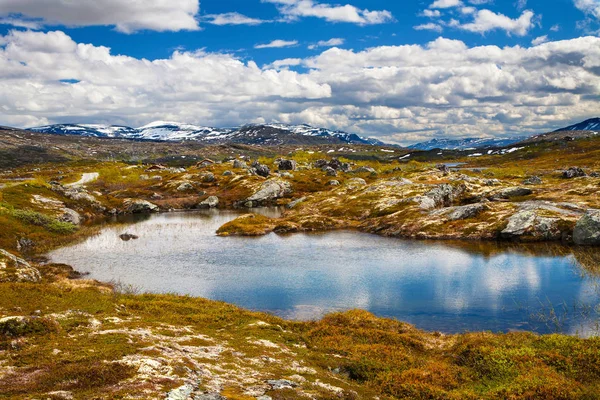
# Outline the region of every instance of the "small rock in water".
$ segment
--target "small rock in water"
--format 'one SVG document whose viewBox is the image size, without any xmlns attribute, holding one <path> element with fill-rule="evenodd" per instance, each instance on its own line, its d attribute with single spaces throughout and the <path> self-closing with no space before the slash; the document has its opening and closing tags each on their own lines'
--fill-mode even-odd
<svg viewBox="0 0 600 400">
<path fill-rule="evenodd" d="M 139 238 L 137 235 L 126 233 L 119 235 L 119 238 L 123 241 L 127 241 L 140 239 Z"/>
</svg>

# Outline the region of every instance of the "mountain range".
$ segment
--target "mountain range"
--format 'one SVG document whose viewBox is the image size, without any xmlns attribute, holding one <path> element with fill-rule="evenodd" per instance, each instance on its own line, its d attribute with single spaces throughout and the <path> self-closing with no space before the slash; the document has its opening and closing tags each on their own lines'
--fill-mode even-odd
<svg viewBox="0 0 600 400">
<path fill-rule="evenodd" d="M 190 140 L 204 142 L 210 144 L 235 143 L 261 145 L 303 145 L 338 144 L 386 145 L 385 143 L 373 138 L 361 137 L 355 134 L 323 128 L 317 128 L 307 125 L 289 125 L 281 124 L 247 125 L 236 128 L 217 128 L 163 121 L 157 121 L 138 128 L 115 125 L 85 124 L 59 124 L 38 127 L 27 129 L 34 132 L 63 135 L 75 135 L 105 138 L 121 138 L 139 140 L 182 141 Z"/>
</svg>

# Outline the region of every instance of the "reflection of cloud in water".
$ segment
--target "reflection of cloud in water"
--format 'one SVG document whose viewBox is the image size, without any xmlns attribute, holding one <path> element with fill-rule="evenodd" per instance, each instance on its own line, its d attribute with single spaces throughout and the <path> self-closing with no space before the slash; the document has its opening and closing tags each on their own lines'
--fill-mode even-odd
<svg viewBox="0 0 600 400">
<path fill-rule="evenodd" d="M 110 227 L 81 244 L 58 250 L 50 255 L 53 261 L 67 263 L 82 271 L 90 271 L 93 278 L 106 281 L 113 279 L 151 291 L 188 294 L 232 302 L 251 309 L 271 310 L 292 318 L 302 319 L 317 317 L 328 311 L 361 307 L 381 315 L 397 317 L 430 329 L 438 329 L 443 320 L 445 330 L 480 329 L 507 330 L 527 320 L 523 313 L 505 311 L 514 308 L 514 303 L 533 303 L 540 298 L 550 297 L 554 303 L 567 298 L 579 298 L 587 281 L 572 270 L 570 257 L 545 255 L 538 256 L 510 250 L 483 255 L 441 243 L 405 241 L 352 232 L 332 232 L 324 234 L 269 235 L 259 238 L 222 238 L 214 235 L 217 228 L 238 214 L 230 212 L 217 213 L 163 214 L 135 224 Z M 124 242 L 117 236 L 126 232 L 138 235 L 140 239 Z"/>
</svg>

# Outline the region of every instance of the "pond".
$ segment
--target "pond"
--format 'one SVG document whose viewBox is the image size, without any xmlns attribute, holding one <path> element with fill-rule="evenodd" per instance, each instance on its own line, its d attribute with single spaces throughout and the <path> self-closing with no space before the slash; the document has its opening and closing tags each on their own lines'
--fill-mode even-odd
<svg viewBox="0 0 600 400">
<path fill-rule="evenodd" d="M 382 237 L 350 231 L 339 231 L 317 234 L 269 235 L 257 238 L 216 236 L 215 231 L 223 224 L 239 215 L 232 211 L 200 211 L 185 213 L 173 213 L 131 218 L 105 227 L 99 234 L 81 243 L 53 251 L 49 256 L 52 262 L 69 264 L 79 271 L 90 273 L 90 278 L 134 287 L 143 292 L 185 294 L 233 303 L 248 309 L 270 312 L 286 318 L 302 320 L 318 318 L 327 313 L 355 308 L 365 309 L 379 316 L 396 318 L 414 324 L 419 328 L 444 332 L 528 330 L 543 333 L 558 331 L 584 336 L 595 334 L 599 299 L 596 275 L 584 264 L 592 254 L 591 264 L 597 264 L 593 252 L 582 257 L 567 247 L 544 245 L 536 246 L 418 241 Z M 139 237 L 125 241 L 119 236 L 125 232 Z M 259 212 L 276 217 L 278 210 L 266 209 Z"/>
</svg>

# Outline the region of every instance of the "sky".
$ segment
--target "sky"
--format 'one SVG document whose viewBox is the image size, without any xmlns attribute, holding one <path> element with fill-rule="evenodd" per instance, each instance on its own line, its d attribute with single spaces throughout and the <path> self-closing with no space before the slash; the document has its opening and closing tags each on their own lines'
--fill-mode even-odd
<svg viewBox="0 0 600 400">
<path fill-rule="evenodd" d="M 104 123 L 138 127 L 159 119 L 207 126 L 230 127 L 251 123 L 303 123 L 370 136 L 392 143 L 407 144 L 443 137 L 512 137 L 545 132 L 600 115 L 600 0 L 144 0 L 0 0 L 0 125 L 27 127 L 59 123 Z"/>
</svg>

